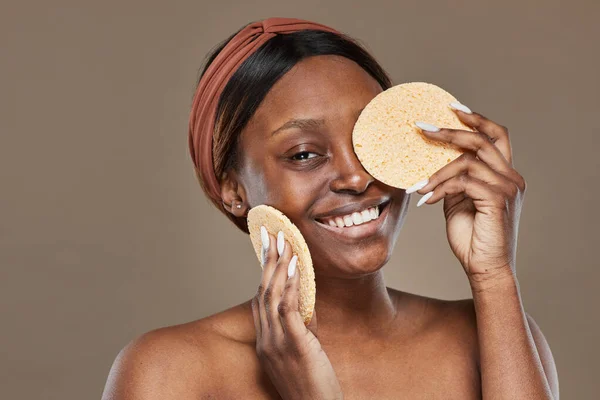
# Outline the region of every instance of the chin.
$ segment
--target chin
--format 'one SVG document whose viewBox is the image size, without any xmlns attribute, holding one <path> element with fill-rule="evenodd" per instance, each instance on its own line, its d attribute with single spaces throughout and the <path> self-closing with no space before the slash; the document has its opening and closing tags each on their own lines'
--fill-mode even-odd
<svg viewBox="0 0 600 400">
<path fill-rule="evenodd" d="M 349 254 L 340 260 L 339 270 L 356 276 L 367 275 L 378 271 L 384 266 L 391 257 L 391 253 L 384 249 L 380 250 L 374 249 L 362 251 L 357 251 L 355 255 Z"/>
<path fill-rule="evenodd" d="M 325 251 L 320 247 L 311 252 L 316 275 L 343 277 L 359 277 L 371 274 L 377 271 L 383 267 L 391 257 L 391 246 L 384 241 L 378 243 L 365 244 L 364 246 L 357 246 L 353 249 L 345 249 L 336 253 Z"/>
</svg>

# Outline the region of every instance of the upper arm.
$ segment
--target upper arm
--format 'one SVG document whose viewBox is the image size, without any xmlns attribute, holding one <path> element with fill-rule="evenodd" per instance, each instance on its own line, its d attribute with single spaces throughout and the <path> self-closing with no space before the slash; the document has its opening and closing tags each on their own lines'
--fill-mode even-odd
<svg viewBox="0 0 600 400">
<path fill-rule="evenodd" d="M 559 400 L 559 387 L 557 370 L 551 350 L 547 341 L 540 328 L 531 316 L 526 313 L 527 318 L 530 329 L 546 376 L 552 393 L 555 400 Z"/>
<path fill-rule="evenodd" d="M 198 398 L 198 388 L 202 385 L 199 381 L 201 374 L 197 373 L 201 370 L 201 358 L 190 343 L 177 339 L 165 331 L 160 329 L 145 334 L 126 345 L 118 354 L 110 370 L 102 398 L 102 400 L 123 400 L 142 399 L 146 400 Z"/>
</svg>

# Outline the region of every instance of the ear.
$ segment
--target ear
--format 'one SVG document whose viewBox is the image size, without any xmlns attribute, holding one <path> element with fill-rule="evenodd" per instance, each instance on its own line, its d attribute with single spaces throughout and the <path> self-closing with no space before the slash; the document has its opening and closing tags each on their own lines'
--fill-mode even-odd
<svg viewBox="0 0 600 400">
<path fill-rule="evenodd" d="M 245 191 L 235 170 L 231 169 L 223 173 L 221 177 L 221 196 L 224 202 L 223 207 L 232 214 L 237 217 L 244 217 L 247 215 L 248 205 Z"/>
</svg>

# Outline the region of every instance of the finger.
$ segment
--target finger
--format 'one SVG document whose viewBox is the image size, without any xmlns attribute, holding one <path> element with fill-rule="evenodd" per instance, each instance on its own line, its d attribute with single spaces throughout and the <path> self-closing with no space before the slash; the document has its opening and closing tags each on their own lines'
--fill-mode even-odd
<svg viewBox="0 0 600 400">
<path fill-rule="evenodd" d="M 254 323 L 257 342 L 259 341 L 262 335 L 261 322 L 261 320 L 259 310 L 258 296 L 254 296 L 251 303 L 253 318 Z"/>
<path fill-rule="evenodd" d="M 469 131 L 457 129 L 445 128 L 439 128 L 432 125 L 419 122 L 417 126 L 421 129 L 425 136 L 431 139 L 452 144 L 460 148 L 473 151 L 477 157 L 499 172 L 504 173 L 512 168 L 509 162 L 486 134 L 478 131 Z"/>
<path fill-rule="evenodd" d="M 434 126 L 430 126 L 419 123 L 418 127 L 421 129 L 425 136 L 431 139 L 444 142 L 449 143 L 464 149 L 473 151 L 477 156 L 481 160 L 487 164 L 492 168 L 505 175 L 513 168 L 497 147 L 493 144 L 488 136 L 485 133 L 446 128 L 438 128 Z"/>
<path fill-rule="evenodd" d="M 443 182 L 455 176 L 466 174 L 477 179 L 493 186 L 504 187 L 508 185 L 512 185 L 516 183 L 509 177 L 504 176 L 490 168 L 487 164 L 476 158 L 475 153 L 468 151 L 463 154 L 431 175 L 426 185 L 415 191 L 420 194 L 424 194 L 432 190 Z M 510 171 L 516 174 L 516 171 L 512 170 Z"/>
<path fill-rule="evenodd" d="M 424 204 L 433 204 L 447 196 L 463 193 L 472 200 L 477 209 L 481 209 L 487 206 L 492 206 L 495 208 L 505 208 L 505 195 L 493 186 L 488 184 L 468 175 L 463 174 L 449 179 L 439 185 L 431 192 L 424 196 L 418 204 L 418 206 Z"/>
<path fill-rule="evenodd" d="M 268 247 L 265 251 L 264 245 L 262 250 L 263 260 L 263 270 L 260 284 L 257 292 L 259 314 L 262 330 L 268 330 L 269 324 L 267 314 L 265 307 L 264 298 L 265 292 L 268 286 L 274 271 L 276 267 L 278 256 L 274 239 L 271 235 L 267 233 L 265 228 L 261 226 L 261 240 L 264 244 L 268 243 Z M 265 233 L 268 240 L 264 240 Z"/>
<path fill-rule="evenodd" d="M 291 246 L 287 242 L 284 237 L 283 232 L 279 231 L 277 240 L 278 252 L 283 249 L 283 252 L 279 258 L 274 272 L 268 285 L 265 291 L 264 299 L 266 316 L 268 320 L 269 326 L 273 334 L 283 333 L 283 329 L 279 317 L 278 308 L 287 276 L 287 268 L 292 256 Z"/>
<path fill-rule="evenodd" d="M 300 282 L 298 270 L 296 268 L 298 256 L 294 255 L 290 261 L 287 272 L 288 276 L 293 273 L 293 275 L 287 279 L 280 302 L 278 307 L 278 311 L 282 326 L 285 333 L 293 338 L 298 338 L 307 331 L 302 317 L 299 311 L 299 294 Z"/>
<path fill-rule="evenodd" d="M 263 269 L 263 275 L 265 283 L 268 283 L 274 271 L 275 267 L 275 263 L 278 257 L 275 244 L 275 240 L 268 232 L 264 226 L 261 226 L 261 266 Z"/>
<path fill-rule="evenodd" d="M 310 330 L 316 337 L 318 336 L 318 332 L 317 327 L 318 327 L 317 318 L 317 314 L 316 309 L 313 309 L 312 316 L 310 320 L 308 325 L 306 326 L 308 330 Z"/>
<path fill-rule="evenodd" d="M 472 112 L 468 107 L 463 111 L 455 109 L 451 106 L 461 121 L 480 132 L 485 134 L 490 137 L 492 141 L 506 159 L 510 165 L 513 165 L 513 155 L 508 130 L 505 126 L 500 125 L 490 120 L 478 113 Z M 470 111 L 470 113 L 464 111 Z"/>
</svg>

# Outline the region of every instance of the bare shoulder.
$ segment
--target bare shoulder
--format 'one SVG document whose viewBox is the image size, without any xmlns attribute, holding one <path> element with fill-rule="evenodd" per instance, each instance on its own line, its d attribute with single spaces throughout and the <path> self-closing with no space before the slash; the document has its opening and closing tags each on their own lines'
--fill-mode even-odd
<svg viewBox="0 0 600 400">
<path fill-rule="evenodd" d="M 448 324 L 466 324 L 475 327 L 475 308 L 472 298 L 453 300 L 445 300 L 397 290 L 388 287 L 388 292 L 393 299 L 409 304 L 410 308 L 423 310 L 421 312 L 433 322 Z"/>
<path fill-rule="evenodd" d="M 471 298 L 455 300 L 449 300 L 434 298 L 407 292 L 403 292 L 388 288 L 392 296 L 408 304 L 410 309 L 413 309 L 413 320 L 418 315 L 421 322 L 420 324 L 423 335 L 435 336 L 449 344 L 454 344 L 467 350 L 471 353 L 474 360 L 479 364 L 478 343 L 476 317 L 474 304 Z"/>
<path fill-rule="evenodd" d="M 222 378 L 220 360 L 233 348 L 252 344 L 254 331 L 250 303 L 246 302 L 216 314 L 188 323 L 156 329 L 145 333 L 129 342 L 118 354 L 110 370 L 102 400 L 122 400 L 142 398 L 150 400 L 155 399 L 197 399 L 205 393 L 210 393 Z"/>
</svg>

